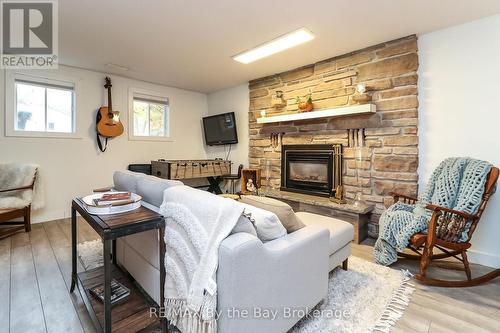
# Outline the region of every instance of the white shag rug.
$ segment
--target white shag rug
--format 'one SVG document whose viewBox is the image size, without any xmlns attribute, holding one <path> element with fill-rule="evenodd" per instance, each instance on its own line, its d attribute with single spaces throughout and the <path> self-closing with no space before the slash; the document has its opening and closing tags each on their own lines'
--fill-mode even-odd
<svg viewBox="0 0 500 333">
<path fill-rule="evenodd" d="M 346 272 L 339 267 L 329 274 L 328 298 L 317 306 L 291 329 L 288 333 L 328 333 L 332 332 L 341 333 L 389 332 L 403 314 L 410 301 L 410 297 L 414 290 L 414 285 L 410 282 L 411 276 L 409 272 L 396 270 L 376 264 L 354 256 L 349 256 L 349 268 Z M 99 239 L 78 244 L 78 256 L 85 270 L 91 269 L 102 265 L 102 243 Z"/>
<path fill-rule="evenodd" d="M 346 272 L 339 267 L 329 274 L 328 299 L 320 304 L 289 331 L 291 333 L 305 333 L 334 332 L 338 333 L 389 332 L 403 314 L 410 301 L 410 297 L 414 290 L 414 285 L 410 282 L 411 274 L 407 271 L 399 271 L 373 263 L 354 256 L 349 256 L 349 268 Z"/>
</svg>

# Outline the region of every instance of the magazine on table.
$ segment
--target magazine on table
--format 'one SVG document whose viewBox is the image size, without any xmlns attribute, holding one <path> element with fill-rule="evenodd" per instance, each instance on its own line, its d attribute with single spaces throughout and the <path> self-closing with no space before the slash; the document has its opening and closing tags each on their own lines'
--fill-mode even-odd
<svg viewBox="0 0 500 333">
<path fill-rule="evenodd" d="M 115 279 L 113 279 L 110 284 L 111 286 L 111 304 L 114 305 L 127 298 L 130 294 L 130 289 L 126 287 Z M 102 302 L 104 302 L 104 286 L 105 285 L 101 284 L 97 286 L 89 289 L 90 293 L 96 297 L 96 298 Z"/>
<path fill-rule="evenodd" d="M 122 213 L 140 208 L 142 197 L 133 192 L 119 191 L 111 191 L 104 192 L 96 192 L 81 198 L 84 204 L 84 208 L 91 214 L 100 215 L 104 215 Z"/>
<path fill-rule="evenodd" d="M 104 193 L 100 198 L 96 198 L 93 200 L 96 206 L 118 205 L 126 204 L 131 203 L 133 202 L 132 197 L 131 192 L 116 192 L 112 193 Z"/>
</svg>

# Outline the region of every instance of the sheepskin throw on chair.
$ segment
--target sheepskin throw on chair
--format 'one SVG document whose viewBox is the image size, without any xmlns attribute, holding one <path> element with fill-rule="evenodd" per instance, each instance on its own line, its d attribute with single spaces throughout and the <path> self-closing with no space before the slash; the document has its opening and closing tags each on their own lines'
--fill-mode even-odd
<svg viewBox="0 0 500 333">
<path fill-rule="evenodd" d="M 18 188 L 31 185 L 37 172 L 38 166 L 33 164 L 9 163 L 0 164 L 0 189 Z M 37 175 L 33 190 L 29 189 L 25 190 L 11 191 L 3 193 L 0 193 L 0 209 L 22 208 L 31 204 L 33 209 L 40 209 L 43 205 L 43 200 L 40 189 L 39 175 Z"/>
<path fill-rule="evenodd" d="M 485 188 L 485 182 L 492 166 L 489 162 L 468 158 L 447 158 L 433 171 L 426 189 L 418 198 L 418 202 L 414 205 L 398 202 L 389 207 L 381 216 L 379 222 L 379 235 L 374 248 L 374 257 L 376 262 L 387 266 L 397 261 L 397 251 L 402 251 L 408 246 L 410 238 L 413 234 L 426 231 L 432 212 L 424 207 L 428 204 L 434 204 L 448 208 L 472 214 L 477 213 Z M 467 227 L 462 236 L 461 240 L 466 241 L 468 234 Z"/>
</svg>

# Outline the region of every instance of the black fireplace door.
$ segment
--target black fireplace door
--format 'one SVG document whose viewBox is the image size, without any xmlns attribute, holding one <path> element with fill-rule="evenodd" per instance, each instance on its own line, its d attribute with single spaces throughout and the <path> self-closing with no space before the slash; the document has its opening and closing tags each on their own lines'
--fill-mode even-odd
<svg viewBox="0 0 500 333">
<path fill-rule="evenodd" d="M 282 158 L 285 158 L 282 173 L 282 189 L 290 191 L 313 194 L 326 196 L 330 196 L 332 192 L 333 180 L 333 151 L 303 151 L 288 150 Z"/>
</svg>

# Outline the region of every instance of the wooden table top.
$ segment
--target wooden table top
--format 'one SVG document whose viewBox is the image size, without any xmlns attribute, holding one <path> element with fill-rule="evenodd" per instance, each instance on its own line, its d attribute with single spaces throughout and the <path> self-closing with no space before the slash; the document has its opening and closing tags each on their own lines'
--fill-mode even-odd
<svg viewBox="0 0 500 333">
<path fill-rule="evenodd" d="M 96 215 L 111 229 L 132 224 L 141 223 L 163 217 L 159 214 L 145 207 L 141 206 L 140 208 L 127 212 L 114 214 L 104 215 Z"/>
<path fill-rule="evenodd" d="M 142 206 L 137 209 L 127 212 L 105 215 L 99 215 L 91 214 L 85 209 L 85 205 L 79 197 L 73 200 L 72 205 L 93 228 L 96 232 L 102 236 L 105 233 L 109 233 L 111 238 L 117 237 L 157 228 L 160 226 L 164 226 L 164 218 L 162 215 Z"/>
</svg>

